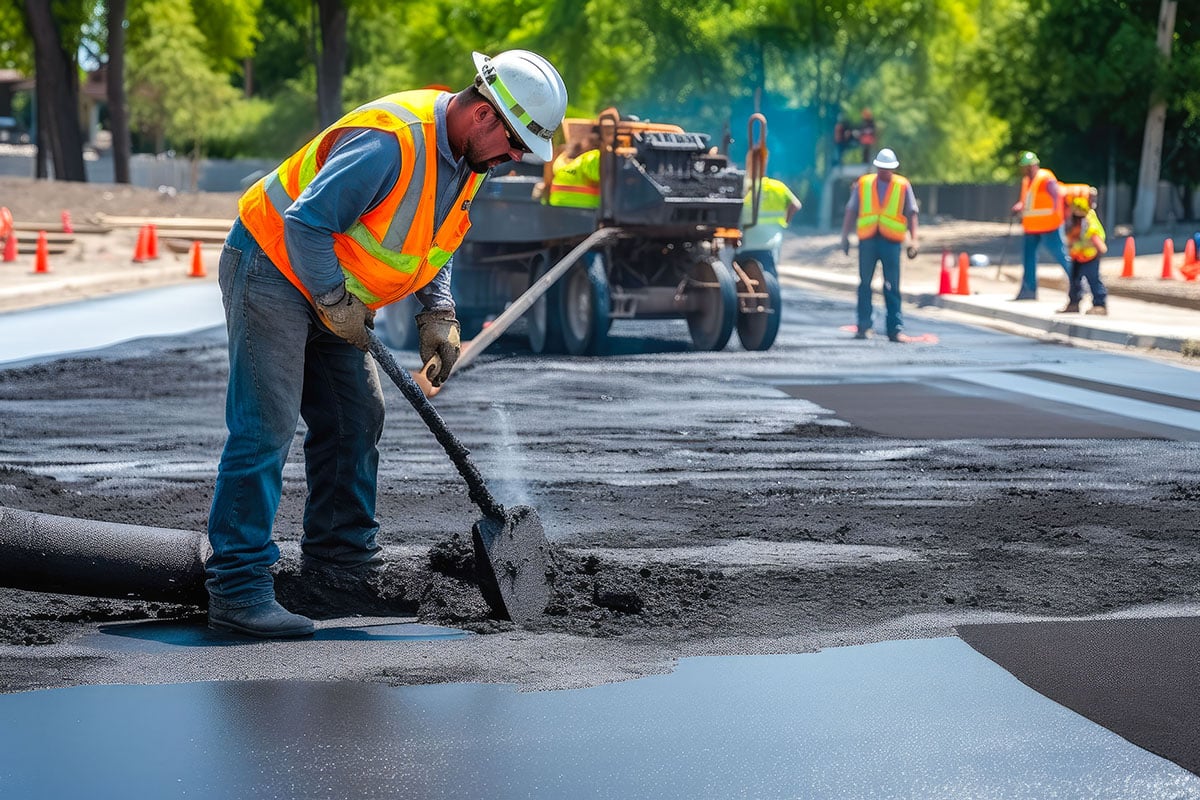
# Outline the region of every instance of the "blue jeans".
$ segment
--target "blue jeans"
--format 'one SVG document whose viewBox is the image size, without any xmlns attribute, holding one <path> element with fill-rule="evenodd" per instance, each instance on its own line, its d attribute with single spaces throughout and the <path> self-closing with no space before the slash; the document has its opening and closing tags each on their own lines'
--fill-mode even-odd
<svg viewBox="0 0 1200 800">
<path fill-rule="evenodd" d="M 886 330 L 889 335 L 897 334 L 902 330 L 901 297 L 899 288 L 901 243 L 893 242 L 877 235 L 860 241 L 858 251 L 860 280 L 857 297 L 857 326 L 860 331 L 871 330 L 873 313 L 871 284 L 874 276 L 877 262 L 882 264 L 883 290 L 886 312 Z"/>
<path fill-rule="evenodd" d="M 271 536 L 282 490 L 282 471 L 302 416 L 308 427 L 304 442 L 308 494 L 303 516 L 302 550 L 305 554 L 347 566 L 369 560 L 377 552 L 375 512 L 379 442 L 384 422 L 383 395 L 375 367 L 368 355 L 321 327 L 309 302 L 278 270 L 238 220 L 228 236 L 220 259 L 219 280 L 227 321 L 229 357 L 226 421 L 229 433 L 221 458 L 207 530 L 213 552 L 205 564 L 211 605 L 236 609 L 274 598 L 271 570 L 280 553 Z"/>
<path fill-rule="evenodd" d="M 1023 244 L 1023 270 L 1022 283 L 1017 297 L 1021 299 L 1032 299 L 1037 297 L 1037 249 L 1040 244 L 1065 271 L 1069 279 L 1072 271 L 1061 229 L 1057 229 L 1044 233 L 1025 233 Z"/>
<path fill-rule="evenodd" d="M 1086 277 L 1092 297 L 1092 305 L 1097 306 L 1106 306 L 1107 291 L 1100 278 L 1100 258 L 1099 256 L 1084 262 L 1073 261 L 1068 296 L 1069 302 L 1077 305 L 1083 297 L 1082 283 Z"/>
</svg>

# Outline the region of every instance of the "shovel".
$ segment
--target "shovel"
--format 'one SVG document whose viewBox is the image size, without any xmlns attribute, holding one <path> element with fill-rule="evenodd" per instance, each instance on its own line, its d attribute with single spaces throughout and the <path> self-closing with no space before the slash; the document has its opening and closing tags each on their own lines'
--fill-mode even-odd
<svg viewBox="0 0 1200 800">
<path fill-rule="evenodd" d="M 467 484 L 470 497 L 483 514 L 472 529 L 477 578 L 481 593 L 495 616 L 521 624 L 532 622 L 542 615 L 549 601 L 550 590 L 547 580 L 549 547 L 542 524 L 535 510 L 528 506 L 517 506 L 507 510 L 493 498 L 479 472 L 469 457 L 469 451 L 450 431 L 409 372 L 398 364 L 389 350 L 372 331 L 368 331 L 370 352 L 417 412 L 443 448 Z"/>
</svg>

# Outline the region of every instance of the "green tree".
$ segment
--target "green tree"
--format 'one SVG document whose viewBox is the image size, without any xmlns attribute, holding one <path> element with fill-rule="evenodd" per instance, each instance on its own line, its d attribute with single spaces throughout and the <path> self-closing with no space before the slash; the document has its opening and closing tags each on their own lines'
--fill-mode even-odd
<svg viewBox="0 0 1200 800">
<path fill-rule="evenodd" d="M 1065 180 L 1104 185 L 1111 167 L 1120 183 L 1136 184 L 1146 112 L 1152 95 L 1167 97 L 1168 111 L 1164 145 L 1163 178 L 1193 185 L 1200 180 L 1200 161 L 1194 146 L 1200 134 L 1200 91 L 1195 76 L 1200 73 L 1200 6 L 1194 3 L 1179 3 L 1171 62 L 1165 64 L 1154 43 L 1160 0 L 1077 0 L 1069 5 L 1046 0 L 1026 0 L 1026 9 L 995 26 L 995 47 L 982 54 L 979 64 L 993 109 L 1011 123 L 1009 153 L 1031 148 Z"/>
<path fill-rule="evenodd" d="M 83 139 L 79 124 L 79 71 L 78 56 L 84 27 L 94 6 L 86 0 L 25 0 L 25 24 L 32 44 L 37 86 L 37 160 L 36 173 L 38 177 L 47 177 L 46 156 L 48 152 L 54 166 L 55 178 L 62 180 L 86 182 L 86 174 L 82 153 Z"/>
<path fill-rule="evenodd" d="M 155 137 L 157 149 L 164 149 L 167 139 L 190 146 L 193 167 L 191 184 L 195 189 L 198 165 L 206 134 L 237 101 L 238 93 L 231 85 L 227 76 L 214 70 L 206 46 L 206 41 L 196 24 L 191 6 L 170 0 L 144 0 L 130 14 L 129 76 L 132 118 L 135 124 Z"/>
</svg>

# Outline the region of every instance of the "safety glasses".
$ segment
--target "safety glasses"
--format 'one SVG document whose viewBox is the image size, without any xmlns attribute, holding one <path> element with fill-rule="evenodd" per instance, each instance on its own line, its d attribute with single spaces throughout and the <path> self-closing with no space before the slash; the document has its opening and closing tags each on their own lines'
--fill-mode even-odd
<svg viewBox="0 0 1200 800">
<path fill-rule="evenodd" d="M 504 128 L 509 145 L 513 149 L 523 153 L 529 153 L 531 151 L 515 131 L 510 126 L 502 113 L 493 109 L 493 111 L 501 123 Z"/>
</svg>

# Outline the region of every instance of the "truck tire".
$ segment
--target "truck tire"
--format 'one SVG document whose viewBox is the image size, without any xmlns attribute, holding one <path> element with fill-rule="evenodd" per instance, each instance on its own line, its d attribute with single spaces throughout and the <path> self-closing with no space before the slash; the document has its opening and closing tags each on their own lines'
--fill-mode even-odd
<svg viewBox="0 0 1200 800">
<path fill-rule="evenodd" d="M 737 327 L 739 338 L 744 348 L 749 351 L 764 351 L 770 348 L 775 340 L 781 323 L 781 293 L 777 277 L 757 260 L 752 258 L 738 259 L 738 264 L 750 280 L 757 283 L 756 293 L 762 293 L 767 296 L 750 305 L 758 310 L 747 311 L 744 305 L 739 300 L 739 312 L 737 320 Z M 737 288 L 740 294 L 750 292 L 752 287 L 745 287 L 739 279 Z"/>
<path fill-rule="evenodd" d="M 410 296 L 382 308 L 376 313 L 375 326 L 376 332 L 383 343 L 390 348 L 400 350 L 417 350 L 418 337 L 415 316 L 420 310 L 420 304 L 414 297 Z"/>
<path fill-rule="evenodd" d="M 549 288 L 530 308 L 525 315 L 530 349 L 537 354 L 557 354 L 565 352 L 560 294 L 561 296 L 561 280 Z M 531 270 L 530 286 L 537 282 L 552 267 L 550 251 L 546 251 L 537 256 Z"/>
<path fill-rule="evenodd" d="M 696 296 L 695 310 L 688 313 L 687 322 L 695 350 L 722 350 L 728 342 L 736 323 L 738 307 L 736 284 L 733 272 L 718 259 L 705 259 L 696 262 L 691 269 L 691 278 L 698 283 L 709 285 L 703 287 L 692 285 L 687 289 L 689 296 Z"/>
<path fill-rule="evenodd" d="M 572 355 L 598 355 L 606 352 L 607 334 L 611 318 L 609 288 L 603 255 L 594 252 L 587 254 L 567 272 L 562 281 L 559 306 L 563 339 L 566 350 Z"/>
</svg>

